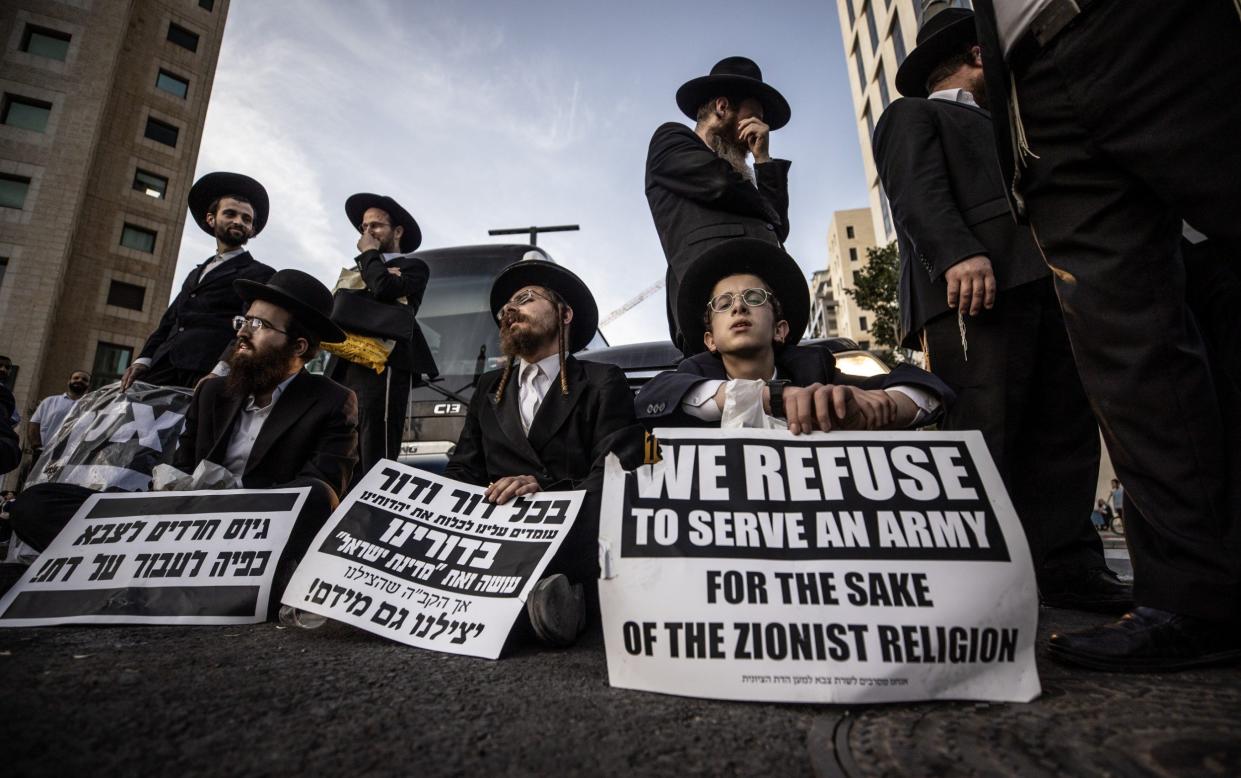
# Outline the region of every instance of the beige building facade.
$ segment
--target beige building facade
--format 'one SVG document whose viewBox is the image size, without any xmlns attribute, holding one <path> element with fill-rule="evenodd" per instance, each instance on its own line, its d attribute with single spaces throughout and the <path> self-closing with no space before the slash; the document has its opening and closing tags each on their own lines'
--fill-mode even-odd
<svg viewBox="0 0 1241 778">
<path fill-rule="evenodd" d="M 23 420 L 28 418 L 41 398 L 63 391 L 72 370 L 92 370 L 95 387 L 116 379 L 138 353 L 166 307 L 187 214 L 186 198 L 192 179 L 230 0 L 7 0 L 0 8 L 0 94 L 0 354 L 10 357 L 17 368 L 12 385 Z"/>
<path fill-rule="evenodd" d="M 870 328 L 875 318 L 871 311 L 858 305 L 848 290 L 855 288 L 857 274 L 866 267 L 868 260 L 867 249 L 876 246 L 871 210 L 866 208 L 834 212 L 827 235 L 828 267 L 821 284 L 825 292 L 830 295 L 830 303 L 825 300 L 822 305 L 831 309 L 835 325 L 834 331 L 827 332 L 827 336 L 838 336 L 853 339 L 863 350 L 872 346 Z M 815 291 L 821 293 L 816 285 Z"/>
</svg>

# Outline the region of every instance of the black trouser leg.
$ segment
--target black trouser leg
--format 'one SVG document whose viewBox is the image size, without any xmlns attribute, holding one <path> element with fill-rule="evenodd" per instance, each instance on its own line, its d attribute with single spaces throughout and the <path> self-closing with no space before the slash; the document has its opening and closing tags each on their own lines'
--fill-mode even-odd
<svg viewBox="0 0 1241 778">
<path fill-rule="evenodd" d="M 1236 534 L 1241 524 L 1240 396 L 1224 387 L 1218 395 L 1202 339 L 1189 313 L 1179 245 L 1181 217 L 1209 235 L 1236 242 L 1241 236 L 1236 210 L 1241 196 L 1241 56 L 1241 25 L 1232 1 L 1203 2 L 1113 2 L 1092 8 L 1015 79 L 1032 158 L 1022 187 L 1034 228 L 1052 268 L 1079 372 L 1126 493 L 1125 526 L 1134 563 L 1136 603 L 1212 620 L 1233 620 L 1241 594 L 1241 562 Z"/>
<path fill-rule="evenodd" d="M 1077 376 L 1049 278 L 1000 293 L 994 309 L 977 317 L 966 317 L 967 350 L 963 348 L 956 315 L 951 313 L 932 320 L 925 327 L 929 368 L 957 392 L 957 401 L 949 408 L 940 427 L 947 430 L 979 430 L 983 435 L 1025 531 L 1041 586 L 1046 586 L 1062 573 L 1106 566 L 1100 541 L 1090 522 L 1099 462 L 1098 432 Z"/>
<path fill-rule="evenodd" d="M 411 373 L 389 367 L 380 375 L 370 369 L 353 363 L 345 363 L 341 382 L 356 393 L 358 401 L 359 462 L 355 468 L 350 487 L 359 482 L 380 459 L 398 459 L 411 386 Z"/>
</svg>

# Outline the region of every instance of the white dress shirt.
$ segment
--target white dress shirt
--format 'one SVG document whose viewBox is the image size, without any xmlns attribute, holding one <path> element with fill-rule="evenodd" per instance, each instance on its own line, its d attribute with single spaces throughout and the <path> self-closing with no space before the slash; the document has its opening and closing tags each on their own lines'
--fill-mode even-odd
<svg viewBox="0 0 1241 778">
<path fill-rule="evenodd" d="M 223 465 L 239 479 L 243 476 L 253 446 L 273 408 L 288 385 L 299 373 L 294 373 L 279 384 L 273 392 L 271 400 L 266 406 L 260 407 L 256 405 L 254 395 L 250 396 L 240 413 L 226 449 Z"/>
<path fill-rule="evenodd" d="M 530 363 L 520 358 L 518 365 L 519 391 L 519 406 L 523 428 L 527 433 L 548 390 L 559 375 L 559 354 L 555 353 L 535 363 Z"/>
<path fill-rule="evenodd" d="M 939 90 L 930 94 L 927 99 L 937 99 L 964 104 L 981 109 L 969 91 L 962 88 L 953 88 L 949 89 Z"/>
<path fill-rule="evenodd" d="M 698 383 L 687 392 L 681 403 L 682 410 L 689 415 L 702 420 L 714 422 L 721 420 L 724 411 L 713 401 L 721 383 L 727 385 L 725 391 L 725 406 L 732 402 L 735 406 L 742 394 L 735 391 L 743 381 L 710 379 Z M 938 398 L 921 387 L 905 385 L 889 386 L 883 391 L 899 393 L 909 397 L 919 409 L 910 427 L 915 426 L 939 408 L 940 402 Z M 763 395 L 759 392 L 756 400 L 748 400 L 757 403 L 761 406 Z M 746 392 L 743 396 L 750 397 L 750 393 Z M 777 377 L 773 371 L 772 381 Z"/>
</svg>

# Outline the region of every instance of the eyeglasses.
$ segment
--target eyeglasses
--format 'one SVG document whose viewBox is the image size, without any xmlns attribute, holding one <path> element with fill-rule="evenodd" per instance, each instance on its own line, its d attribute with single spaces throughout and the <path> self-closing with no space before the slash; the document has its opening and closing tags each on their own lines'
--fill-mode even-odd
<svg viewBox="0 0 1241 778">
<path fill-rule="evenodd" d="M 255 331 L 266 329 L 287 335 L 288 333 L 284 330 L 277 328 L 269 322 L 259 317 L 253 316 L 239 316 L 234 317 L 232 321 L 235 332 L 238 332 L 247 327 Z"/>
<path fill-rule="evenodd" d="M 721 293 L 708 302 L 708 308 L 714 312 L 723 312 L 728 310 L 733 306 L 735 298 L 739 297 L 746 306 L 751 308 L 763 305 L 774 299 L 774 294 L 763 288 L 749 288 L 736 293 L 732 292 Z"/>
<path fill-rule="evenodd" d="M 384 228 L 391 228 L 391 223 L 374 221 L 376 222 L 365 222 L 360 225 L 361 232 L 368 232 L 373 228 L 377 229 Z"/>
<path fill-rule="evenodd" d="M 555 305 L 557 301 L 546 295 L 541 294 L 531 290 L 524 290 L 514 295 L 500 310 L 496 315 L 497 320 L 502 320 L 505 307 L 519 307 L 528 303 L 537 298 L 547 300 Z"/>
</svg>

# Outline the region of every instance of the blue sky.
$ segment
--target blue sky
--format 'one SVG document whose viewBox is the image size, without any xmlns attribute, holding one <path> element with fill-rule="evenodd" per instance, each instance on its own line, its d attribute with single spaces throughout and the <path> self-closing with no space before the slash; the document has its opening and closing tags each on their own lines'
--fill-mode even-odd
<svg viewBox="0 0 1241 778">
<path fill-rule="evenodd" d="M 666 266 L 643 193 L 644 160 L 650 135 L 662 121 L 683 120 L 673 100 L 677 87 L 728 55 L 750 56 L 793 106 L 791 124 L 771 136 L 772 154 L 792 160 L 789 250 L 808 274 L 826 265 L 826 232 L 833 211 L 866 206 L 866 190 L 834 2 L 815 2 L 543 2 L 236 0 L 231 5 L 198 163 L 198 173 L 231 169 L 257 177 L 268 188 L 273 206 L 266 231 L 250 245 L 255 256 L 272 266 L 305 268 L 330 283 L 355 254 L 356 232 L 344 217 L 343 200 L 357 190 L 391 194 L 415 215 L 424 233 L 423 248 L 503 241 L 486 235 L 489 228 L 578 223 L 582 231 L 541 236 L 540 245 L 591 285 L 603 317 L 661 277 Z M 604 329 L 613 344 L 667 337 L 661 292 Z M 210 238 L 191 226 L 184 235 L 175 283 L 214 250 Z"/>
</svg>

